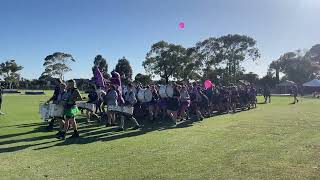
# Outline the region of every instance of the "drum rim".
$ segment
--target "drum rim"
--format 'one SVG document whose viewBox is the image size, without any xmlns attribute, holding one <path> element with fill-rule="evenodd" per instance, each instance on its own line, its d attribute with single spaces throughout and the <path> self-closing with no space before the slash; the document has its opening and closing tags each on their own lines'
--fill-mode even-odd
<svg viewBox="0 0 320 180">
<path fill-rule="evenodd" d="M 151 100 L 149 101 L 146 100 L 146 92 L 148 89 L 151 93 L 152 96 L 152 93 L 150 89 L 146 88 L 145 89 L 139 89 L 138 94 L 137 92 L 139 101 L 143 102 L 143 103 L 147 102 L 151 102 L 152 101 L 152 97 L 151 95 Z M 139 97 L 140 97 L 139 94 L 140 90 L 141 92 L 143 90 L 143 101 L 141 101 Z"/>
</svg>

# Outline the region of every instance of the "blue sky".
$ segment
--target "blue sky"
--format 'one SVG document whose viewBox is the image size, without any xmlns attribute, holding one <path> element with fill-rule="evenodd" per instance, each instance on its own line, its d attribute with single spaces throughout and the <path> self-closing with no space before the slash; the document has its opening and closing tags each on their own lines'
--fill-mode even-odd
<svg viewBox="0 0 320 180">
<path fill-rule="evenodd" d="M 101 54 L 108 60 L 109 70 L 113 69 L 119 58 L 125 56 L 133 66 L 134 74 L 144 71 L 142 63 L 152 44 L 162 40 L 182 45 L 186 47 L 191 47 L 197 42 L 212 36 L 219 36 L 231 33 L 245 34 L 255 38 L 262 55 L 261 59 L 257 63 L 247 62 L 243 64 L 247 71 L 252 71 L 260 75 L 266 74 L 268 64 L 273 60 L 278 58 L 282 53 L 298 49 L 310 48 L 314 44 L 320 43 L 320 0 L 0 0 L 0 62 L 14 58 L 19 64 L 24 66 L 22 73 L 23 77 L 30 78 L 38 78 L 43 70 L 43 59 L 54 52 L 60 51 L 72 54 L 78 62 L 71 64 L 73 71 L 67 74 L 65 78 L 90 78 L 93 59 L 97 54 Z M 178 26 L 179 22 L 185 22 L 185 30 L 180 30 Z"/>
</svg>

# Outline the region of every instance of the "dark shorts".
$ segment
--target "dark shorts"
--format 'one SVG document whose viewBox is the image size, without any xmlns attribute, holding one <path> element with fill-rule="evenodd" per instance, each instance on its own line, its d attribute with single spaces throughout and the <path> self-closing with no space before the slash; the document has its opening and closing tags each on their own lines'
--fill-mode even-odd
<svg viewBox="0 0 320 180">
<path fill-rule="evenodd" d="M 170 98 L 168 102 L 168 106 L 167 109 L 173 111 L 178 111 L 180 106 L 179 100 L 175 98 Z"/>
</svg>

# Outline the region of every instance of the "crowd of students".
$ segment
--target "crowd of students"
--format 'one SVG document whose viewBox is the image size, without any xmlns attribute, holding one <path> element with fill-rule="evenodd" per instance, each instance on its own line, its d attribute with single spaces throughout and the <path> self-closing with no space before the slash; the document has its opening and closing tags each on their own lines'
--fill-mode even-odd
<svg viewBox="0 0 320 180">
<path fill-rule="evenodd" d="M 229 113 L 234 113 L 238 111 L 251 109 L 256 107 L 257 98 L 256 100 L 257 91 L 252 85 L 233 85 L 228 87 L 222 86 L 213 86 L 209 88 L 204 88 L 201 84 L 195 83 L 189 84 L 179 83 L 173 83 L 170 85 L 173 89 L 173 93 L 171 97 L 161 97 L 159 91 L 160 85 L 152 84 L 144 87 L 140 85 L 135 85 L 130 83 L 125 86 L 125 91 L 120 92 L 118 86 L 111 84 L 107 84 L 105 88 L 97 87 L 93 84 L 88 93 L 87 103 L 95 104 L 95 110 L 85 109 L 78 109 L 76 102 L 87 98 L 82 98 L 73 80 L 69 80 L 66 84 L 59 79 L 53 95 L 47 102 L 52 102 L 55 104 L 62 104 L 64 107 L 64 112 L 62 117 L 56 117 L 49 122 L 48 129 L 53 129 L 54 122 L 57 122 L 61 125 L 56 137 L 60 139 L 65 139 L 68 129 L 72 127 L 74 132 L 71 138 L 79 137 L 75 116 L 81 111 L 86 114 L 88 122 L 92 120 L 101 121 L 105 121 L 105 126 L 116 126 L 117 120 L 121 120 L 117 130 L 124 131 L 124 124 L 126 120 L 132 120 L 135 125 L 134 129 L 139 129 L 140 125 L 137 120 L 143 119 L 147 119 L 151 122 L 170 120 L 175 125 L 180 121 L 188 120 L 199 121 L 216 114 Z M 149 89 L 152 93 L 152 99 L 148 102 L 141 102 L 138 100 L 137 93 L 141 89 Z M 133 114 L 121 113 L 116 111 L 108 107 L 115 107 L 118 106 L 133 107 Z"/>
</svg>

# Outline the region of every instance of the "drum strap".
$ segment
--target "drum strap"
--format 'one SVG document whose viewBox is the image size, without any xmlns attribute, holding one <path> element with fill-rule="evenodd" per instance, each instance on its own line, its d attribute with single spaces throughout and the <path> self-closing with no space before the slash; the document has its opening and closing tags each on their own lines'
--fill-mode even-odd
<svg viewBox="0 0 320 180">
<path fill-rule="evenodd" d="M 167 85 L 165 91 L 167 97 L 169 97 L 169 96 L 167 92 Z"/>
</svg>

